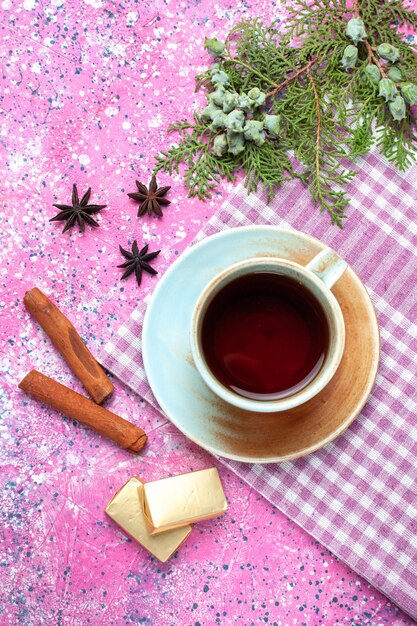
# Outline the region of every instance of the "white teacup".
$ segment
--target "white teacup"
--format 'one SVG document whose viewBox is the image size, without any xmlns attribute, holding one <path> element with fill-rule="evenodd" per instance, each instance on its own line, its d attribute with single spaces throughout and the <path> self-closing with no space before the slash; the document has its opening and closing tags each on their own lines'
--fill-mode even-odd
<svg viewBox="0 0 417 626">
<path fill-rule="evenodd" d="M 210 281 L 199 297 L 194 309 L 192 317 L 190 337 L 192 355 L 197 369 L 207 385 L 216 395 L 231 404 L 242 409 L 258 412 L 272 412 L 287 411 L 305 403 L 319 393 L 329 382 L 334 375 L 343 356 L 345 341 L 345 328 L 343 316 L 337 300 L 331 290 L 332 286 L 337 282 L 347 268 L 347 263 L 330 248 L 325 248 L 305 266 L 286 259 L 270 257 L 261 257 L 244 260 L 227 268 Z M 215 297 L 228 285 L 237 279 L 254 273 L 271 274 L 282 276 L 286 280 L 300 286 L 319 307 L 327 324 L 327 348 L 319 368 L 303 388 L 294 387 L 294 392 L 284 393 L 281 398 L 278 393 L 272 400 L 267 398 L 257 399 L 240 394 L 227 386 L 216 377 L 206 360 L 202 345 L 202 329 L 206 312 Z"/>
</svg>

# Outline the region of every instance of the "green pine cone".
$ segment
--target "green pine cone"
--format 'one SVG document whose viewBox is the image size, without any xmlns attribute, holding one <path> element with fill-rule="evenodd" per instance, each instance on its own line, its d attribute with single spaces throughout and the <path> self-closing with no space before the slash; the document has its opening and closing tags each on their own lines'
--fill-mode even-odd
<svg viewBox="0 0 417 626">
<path fill-rule="evenodd" d="M 251 102 L 253 106 L 257 107 L 262 106 L 265 102 L 266 98 L 266 94 L 260 91 L 259 88 L 255 87 L 250 90 L 247 95 Z"/>
<path fill-rule="evenodd" d="M 376 65 L 372 64 L 368 64 L 365 69 L 365 72 L 367 77 L 372 83 L 376 85 L 380 82 L 381 78 L 381 74 L 379 69 Z"/>
<path fill-rule="evenodd" d="M 416 85 L 412 83 L 407 83 L 401 86 L 401 92 L 405 100 L 409 105 L 414 106 L 412 105 L 417 105 L 417 85 Z"/>
<path fill-rule="evenodd" d="M 264 127 L 268 132 L 271 136 L 278 137 L 280 129 L 281 115 L 270 115 L 266 114 L 264 118 Z"/>
<path fill-rule="evenodd" d="M 398 121 L 404 119 L 406 115 L 406 108 L 404 99 L 398 94 L 393 101 L 388 104 L 391 114 L 394 119 Z"/>
<path fill-rule="evenodd" d="M 225 99 L 226 90 L 224 86 L 220 85 L 218 85 L 215 91 L 212 92 L 208 94 L 208 101 L 219 107 L 223 107 L 224 97 Z"/>
<path fill-rule="evenodd" d="M 227 129 L 236 133 L 242 133 L 245 121 L 245 117 L 243 112 L 239 110 L 234 110 L 226 116 L 226 123 L 225 125 Z"/>
<path fill-rule="evenodd" d="M 252 141 L 258 146 L 262 146 L 266 139 L 265 133 L 263 129 L 264 124 L 263 121 L 248 120 L 244 128 L 244 136 L 246 140 Z"/>
<path fill-rule="evenodd" d="M 217 58 L 221 57 L 224 51 L 224 44 L 216 38 L 207 38 L 205 39 L 204 48 L 215 58 Z"/>
<path fill-rule="evenodd" d="M 228 152 L 236 156 L 243 152 L 245 149 L 245 139 L 243 133 L 238 132 L 234 132 L 228 129 L 227 134 Z"/>
<path fill-rule="evenodd" d="M 222 109 L 218 108 L 213 102 L 209 102 L 211 103 L 201 111 L 200 114 L 203 120 L 207 121 L 212 120 L 221 112 L 222 112 Z"/>
<path fill-rule="evenodd" d="M 401 82 L 403 79 L 403 75 L 400 69 L 396 67 L 391 67 L 387 74 L 388 78 L 395 82 Z"/>
<path fill-rule="evenodd" d="M 367 36 L 363 20 L 360 18 L 351 18 L 347 24 L 346 31 L 347 36 L 356 44 L 357 43 L 364 40 Z"/>
<path fill-rule="evenodd" d="M 243 92 L 239 95 L 237 102 L 237 107 L 242 110 L 242 111 L 247 112 L 252 108 L 252 102 L 248 95 Z"/>
<path fill-rule="evenodd" d="M 213 85 L 217 87 L 217 86 L 221 85 L 225 86 L 229 84 L 229 77 L 227 73 L 221 70 L 216 69 L 211 71 L 211 81 Z"/>
<path fill-rule="evenodd" d="M 399 50 L 395 47 L 387 43 L 383 43 L 378 46 L 378 52 L 379 56 L 388 61 L 394 63 L 399 59 L 400 55 Z"/>
<path fill-rule="evenodd" d="M 223 103 L 223 109 L 224 113 L 228 113 L 230 112 L 236 107 L 237 103 L 237 95 L 233 93 L 228 91 L 224 94 Z"/>
<path fill-rule="evenodd" d="M 382 79 L 379 83 L 379 95 L 385 98 L 386 101 L 393 101 L 396 96 L 398 92 L 395 84 L 391 79 L 385 78 L 387 79 Z"/>
<path fill-rule="evenodd" d="M 213 144 L 212 153 L 216 156 L 220 157 L 224 155 L 227 151 L 228 147 L 228 144 L 226 134 L 221 134 L 214 139 Z"/>
<path fill-rule="evenodd" d="M 341 60 L 342 66 L 346 69 L 352 69 L 355 67 L 358 57 L 358 50 L 356 46 L 352 45 L 348 45 L 345 49 L 343 54 L 342 61 Z"/>
<path fill-rule="evenodd" d="M 215 116 L 214 114 L 213 120 L 209 127 L 211 131 L 215 132 L 226 127 L 226 120 L 227 116 L 226 115 L 223 111 L 219 111 Z"/>
</svg>

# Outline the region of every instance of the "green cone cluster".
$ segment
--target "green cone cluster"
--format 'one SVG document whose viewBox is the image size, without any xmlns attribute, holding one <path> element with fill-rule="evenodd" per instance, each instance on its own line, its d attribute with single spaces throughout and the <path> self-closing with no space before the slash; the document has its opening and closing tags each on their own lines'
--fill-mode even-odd
<svg viewBox="0 0 417 626">
<path fill-rule="evenodd" d="M 373 64 L 368 64 L 365 71 L 367 77 L 370 82 L 378 86 L 378 92 L 379 96 L 385 99 L 393 119 L 399 121 L 405 118 L 407 113 L 406 104 L 413 105 L 417 104 L 417 86 L 412 83 L 406 82 L 403 70 L 398 65 L 392 65 L 386 73 L 386 77 L 382 78 L 379 68 Z M 384 43 L 377 47 L 378 56 L 385 65 L 397 63 L 400 59 L 400 54 L 398 49 L 390 44 Z"/>
<path fill-rule="evenodd" d="M 365 39 L 367 36 L 364 23 L 361 18 L 353 18 L 348 21 L 346 29 L 346 34 L 353 42 L 353 44 L 349 44 L 344 51 L 341 63 L 345 69 L 352 69 L 355 67 L 358 57 L 358 51 L 357 44 Z"/>
<path fill-rule="evenodd" d="M 385 99 L 389 110 L 393 118 L 398 121 L 404 119 L 406 115 L 406 103 L 410 105 L 417 105 L 417 86 L 412 83 L 404 82 L 404 75 L 402 69 L 396 65 L 392 65 L 387 72 L 386 78 L 382 78 L 380 69 L 374 63 L 369 63 L 365 69 L 365 77 L 372 84 L 378 87 L 378 92 L 379 96 Z M 356 65 L 358 58 L 358 51 L 357 44 L 365 39 L 367 36 L 363 21 L 359 18 L 352 18 L 347 24 L 346 31 L 346 35 L 354 42 L 345 48 L 341 62 L 342 66 L 346 69 L 353 69 Z M 396 64 L 400 59 L 400 51 L 394 46 L 388 43 L 381 43 L 377 49 L 377 53 L 383 64 Z"/>
<path fill-rule="evenodd" d="M 211 122 L 209 127 L 212 132 L 218 133 L 213 142 L 213 155 L 222 156 L 227 153 L 237 156 L 245 150 L 246 142 L 252 142 L 257 146 L 262 146 L 266 139 L 267 133 L 271 137 L 277 137 L 279 133 L 280 116 L 274 115 L 263 115 L 261 119 L 254 119 L 254 114 L 258 117 L 258 109 L 266 102 L 266 94 L 255 87 L 246 92 L 237 93 L 230 89 L 230 80 L 228 75 L 217 63 L 212 66 L 210 72 L 211 82 L 215 89 L 208 96 L 208 104 L 200 113 L 203 120 Z"/>
</svg>

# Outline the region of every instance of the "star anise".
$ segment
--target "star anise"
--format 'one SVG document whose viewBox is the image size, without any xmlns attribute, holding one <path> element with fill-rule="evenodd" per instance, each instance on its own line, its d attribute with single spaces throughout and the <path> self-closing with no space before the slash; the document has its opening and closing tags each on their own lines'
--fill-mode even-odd
<svg viewBox="0 0 417 626">
<path fill-rule="evenodd" d="M 142 270 L 154 275 L 158 273 L 155 269 L 150 266 L 148 262 L 155 258 L 160 252 L 160 250 L 154 252 L 148 253 L 148 243 L 139 251 L 137 241 L 135 240 L 132 246 L 132 252 L 125 250 L 119 245 L 120 253 L 128 260 L 117 267 L 126 269 L 121 278 L 124 279 L 134 272 L 135 272 L 137 282 L 140 286 L 142 277 Z"/>
<path fill-rule="evenodd" d="M 72 205 L 58 204 L 53 205 L 61 211 L 59 213 L 48 221 L 66 221 L 66 224 L 62 232 L 65 232 L 76 224 L 77 222 L 80 232 L 85 232 L 85 222 L 93 226 L 100 226 L 91 216 L 91 214 L 97 213 L 106 207 L 107 205 L 92 205 L 87 204 L 91 193 L 91 188 L 89 188 L 80 201 L 78 195 L 76 184 L 73 184 L 72 199 Z"/>
<path fill-rule="evenodd" d="M 139 192 L 128 193 L 127 195 L 131 198 L 138 201 L 140 205 L 137 215 L 139 217 L 145 214 L 147 212 L 150 216 L 153 212 L 159 217 L 163 216 L 161 205 L 165 206 L 170 204 L 170 201 L 165 198 L 164 197 L 170 189 L 170 186 L 167 186 L 158 188 L 155 175 L 153 175 L 150 182 L 149 189 L 143 184 L 138 181 L 135 181 Z"/>
</svg>

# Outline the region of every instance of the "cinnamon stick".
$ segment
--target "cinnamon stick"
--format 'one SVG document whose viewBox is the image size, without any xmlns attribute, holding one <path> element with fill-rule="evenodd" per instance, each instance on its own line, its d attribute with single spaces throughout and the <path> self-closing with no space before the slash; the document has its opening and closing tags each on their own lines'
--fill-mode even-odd
<svg viewBox="0 0 417 626">
<path fill-rule="evenodd" d="M 24 303 L 27 309 L 42 327 L 74 373 L 95 401 L 100 404 L 110 396 L 114 389 L 113 385 L 81 339 L 71 322 L 67 318 L 38 288 L 33 288 L 24 295 Z"/>
<path fill-rule="evenodd" d="M 76 420 L 82 424 L 87 426 L 126 449 L 136 452 L 140 451 L 147 441 L 147 437 L 144 431 L 137 426 L 98 405 L 89 399 L 52 379 L 33 369 L 19 384 L 19 388 L 32 396 L 56 409 L 68 417 Z"/>
</svg>

